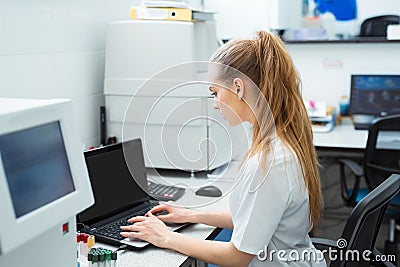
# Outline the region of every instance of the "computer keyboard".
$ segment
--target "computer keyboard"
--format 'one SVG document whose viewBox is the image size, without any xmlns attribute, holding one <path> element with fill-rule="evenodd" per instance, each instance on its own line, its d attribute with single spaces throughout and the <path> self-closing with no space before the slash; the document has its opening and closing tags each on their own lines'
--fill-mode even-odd
<svg viewBox="0 0 400 267">
<path fill-rule="evenodd" d="M 121 230 L 120 226 L 130 225 L 127 221 L 130 217 L 123 220 L 121 220 L 114 222 L 113 223 L 99 228 L 93 229 L 92 230 L 93 234 L 100 234 L 100 235 L 109 237 L 114 239 L 121 240 L 125 238 L 120 235 Z"/>
<path fill-rule="evenodd" d="M 110 237 L 114 239 L 121 240 L 125 238 L 120 235 L 121 230 L 120 227 L 123 226 L 130 225 L 132 224 L 128 223 L 128 219 L 138 216 L 143 216 L 152 208 L 157 205 L 156 203 L 152 203 L 152 205 L 144 209 L 137 212 L 124 217 L 111 223 L 91 230 L 93 234 L 99 234 L 105 236 Z"/>
<path fill-rule="evenodd" d="M 158 200 L 163 201 L 175 201 L 181 197 L 184 193 L 185 189 L 180 187 L 161 184 L 148 181 L 148 185 L 149 195 Z"/>
</svg>

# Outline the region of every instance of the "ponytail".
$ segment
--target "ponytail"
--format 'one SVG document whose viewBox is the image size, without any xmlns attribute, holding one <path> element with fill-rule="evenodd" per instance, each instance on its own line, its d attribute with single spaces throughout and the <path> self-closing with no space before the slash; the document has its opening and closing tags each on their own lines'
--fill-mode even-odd
<svg viewBox="0 0 400 267">
<path fill-rule="evenodd" d="M 276 134 L 283 142 L 291 147 L 298 158 L 305 183 L 308 189 L 310 208 L 310 220 L 313 226 L 317 226 L 323 209 L 323 204 L 319 173 L 317 155 L 313 143 L 313 136 L 310 122 L 300 91 L 301 83 L 293 63 L 282 42 L 276 35 L 263 31 L 258 31 L 255 36 L 254 40 L 232 40 L 217 50 L 209 61 L 226 65 L 239 71 L 248 77 L 258 86 L 260 91 L 259 98 L 256 103 L 257 111 L 256 118 L 272 115 L 275 124 Z M 270 150 L 271 129 L 270 124 L 260 124 L 256 122 L 253 127 L 252 145 L 246 155 L 252 156 L 261 152 L 264 158 L 263 163 Z M 236 77 L 229 77 L 229 73 L 224 73 L 224 79 L 232 79 Z M 261 106 L 266 102 L 268 107 Z M 262 113 L 269 109 L 268 114 Z"/>
</svg>

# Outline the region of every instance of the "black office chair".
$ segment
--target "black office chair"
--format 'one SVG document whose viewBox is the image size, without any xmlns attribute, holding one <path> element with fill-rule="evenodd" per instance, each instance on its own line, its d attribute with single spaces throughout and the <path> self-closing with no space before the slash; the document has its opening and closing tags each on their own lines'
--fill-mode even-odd
<svg viewBox="0 0 400 267">
<path fill-rule="evenodd" d="M 341 194 L 347 206 L 353 207 L 363 199 L 366 195 L 380 184 L 391 174 L 400 174 L 400 143 L 395 143 L 391 143 L 391 147 L 379 147 L 378 137 L 380 133 L 390 130 L 392 134 L 396 134 L 400 140 L 400 115 L 394 115 L 378 119 L 369 127 L 367 144 L 362 165 L 359 165 L 351 159 L 339 159 L 340 167 L 341 189 Z M 396 222 L 400 217 L 400 195 L 397 195 L 390 203 L 387 214 L 390 218 L 389 223 L 389 238 L 385 245 L 385 253 L 394 253 L 397 251 L 396 232 Z M 349 179 L 346 175 L 347 168 L 351 170 L 355 178 L 352 188 L 349 188 Z M 361 178 L 364 177 L 366 182 L 366 188 L 361 188 Z"/>
<path fill-rule="evenodd" d="M 360 28 L 360 36 L 363 37 L 386 37 L 387 35 L 387 26 L 391 24 L 400 24 L 400 16 L 396 15 L 385 15 L 381 16 L 378 16 L 369 18 L 363 21 Z"/>
<path fill-rule="evenodd" d="M 350 215 L 340 238 L 336 241 L 320 238 L 312 238 L 312 242 L 317 248 L 322 249 L 330 247 L 338 251 L 331 256 L 337 256 L 336 260 L 330 261 L 330 266 L 334 267 L 343 266 L 370 266 L 373 262 L 368 260 L 365 256 L 371 259 L 377 256 L 383 259 L 382 255 L 375 247 L 376 239 L 385 213 L 389 203 L 400 191 L 400 175 L 393 174 L 378 186 L 358 203 L 352 211 Z M 375 262 L 379 266 L 395 266 L 390 262 Z M 365 250 L 372 251 L 371 255 L 362 256 Z M 358 251 L 359 259 L 354 251 Z M 339 255 L 345 255 L 342 257 Z"/>
</svg>

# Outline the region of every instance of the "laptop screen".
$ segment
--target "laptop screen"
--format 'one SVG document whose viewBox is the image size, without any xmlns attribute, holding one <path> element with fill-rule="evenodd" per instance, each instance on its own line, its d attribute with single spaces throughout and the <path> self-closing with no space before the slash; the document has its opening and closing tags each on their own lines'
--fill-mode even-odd
<svg viewBox="0 0 400 267">
<path fill-rule="evenodd" d="M 136 182 L 137 180 L 146 191 L 147 189 L 147 178 L 143 155 L 142 147 L 140 139 L 136 139 L 126 142 L 108 146 L 94 150 L 85 152 L 85 158 L 92 187 L 95 201 L 95 204 L 79 214 L 79 221 L 84 222 L 88 222 L 95 218 L 99 219 L 104 218 L 121 211 L 136 206 L 137 204 L 150 199 L 149 197 Z M 123 149 L 130 154 L 128 158 L 128 165 L 125 158 Z M 127 166 L 131 167 L 131 173 L 130 171 Z"/>
<path fill-rule="evenodd" d="M 395 114 L 400 114 L 400 75 L 351 75 L 351 88 L 350 105 L 349 110 L 351 114 L 362 114 L 379 116 L 383 116 Z"/>
</svg>

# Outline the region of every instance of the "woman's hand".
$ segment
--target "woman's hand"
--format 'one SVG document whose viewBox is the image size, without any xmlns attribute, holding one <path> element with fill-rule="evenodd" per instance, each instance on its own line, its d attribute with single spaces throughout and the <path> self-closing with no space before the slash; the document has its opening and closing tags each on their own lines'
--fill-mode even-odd
<svg viewBox="0 0 400 267">
<path fill-rule="evenodd" d="M 121 226 L 121 236 L 131 238 L 131 239 L 136 238 L 146 241 L 154 245 L 162 248 L 166 248 L 166 243 L 168 236 L 172 233 L 168 227 L 159 219 L 155 216 L 151 214 L 144 216 L 139 216 L 129 219 L 129 222 L 135 224 L 128 226 Z"/>
<path fill-rule="evenodd" d="M 194 222 L 189 219 L 194 215 L 196 211 L 180 207 L 174 206 L 173 207 L 172 203 L 167 203 L 161 202 L 161 204 L 151 209 L 146 215 L 147 216 L 154 215 L 158 213 L 166 211 L 167 213 L 168 214 L 164 214 L 156 215 L 158 216 L 156 217 L 165 222 L 176 223 L 181 223 Z M 128 222 L 132 222 L 129 219 Z"/>
</svg>

